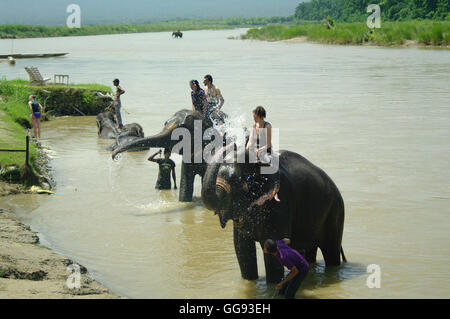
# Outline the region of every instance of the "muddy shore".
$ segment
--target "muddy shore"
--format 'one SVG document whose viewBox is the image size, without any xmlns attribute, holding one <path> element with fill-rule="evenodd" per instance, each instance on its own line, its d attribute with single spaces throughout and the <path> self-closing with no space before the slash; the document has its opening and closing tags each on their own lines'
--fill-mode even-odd
<svg viewBox="0 0 450 319">
<path fill-rule="evenodd" d="M 56 253 L 39 244 L 39 236 L 27 226 L 16 220 L 13 212 L 0 208 L 0 299 L 80 299 L 89 298 L 100 299 L 119 298 L 102 285 L 91 278 L 86 268 L 79 264 L 79 286 L 76 278 L 77 274 L 72 271 L 77 267 L 77 263 Z M 51 177 L 50 159 L 47 155 L 45 149 L 39 145 L 37 164 L 39 174 L 44 182 L 39 189 L 54 189 L 54 183 Z M 19 194 L 28 194 L 33 193 L 32 189 L 20 184 L 9 183 L 0 181 L 0 201 L 3 196 Z M 73 280 L 68 282 L 70 276 Z"/>
<path fill-rule="evenodd" d="M 115 298 L 119 298 L 106 288 L 91 278 L 86 268 L 80 265 L 79 287 L 76 283 L 76 279 L 68 281 L 69 277 L 74 279 L 76 275 L 72 270 L 75 262 L 58 254 L 39 244 L 39 238 L 35 232 L 31 231 L 29 227 L 8 216 L 7 212 L 0 208 L 0 299 L 28 299 L 32 298 L 39 299 L 54 299 Z"/>
</svg>

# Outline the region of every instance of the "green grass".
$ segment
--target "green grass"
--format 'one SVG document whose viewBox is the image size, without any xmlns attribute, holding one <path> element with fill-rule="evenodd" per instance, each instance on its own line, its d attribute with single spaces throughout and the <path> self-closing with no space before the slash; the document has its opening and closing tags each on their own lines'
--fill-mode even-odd
<svg viewBox="0 0 450 319">
<path fill-rule="evenodd" d="M 391 22 L 383 22 L 380 29 L 375 29 L 372 34 L 365 23 L 337 23 L 336 27 L 330 30 L 326 28 L 324 24 L 313 24 L 289 26 L 283 25 L 271 25 L 256 29 L 251 29 L 245 34 L 240 37 L 243 39 L 254 39 L 274 41 L 275 40 L 284 40 L 305 35 L 309 40 L 322 43 L 339 44 L 349 44 L 358 45 L 366 43 L 384 46 L 402 45 L 408 40 L 415 41 L 420 44 L 438 46 L 450 46 L 450 21 L 437 21 L 425 20 L 423 21 Z"/>
<path fill-rule="evenodd" d="M 72 84 L 69 86 L 74 87 L 81 88 L 89 90 L 98 91 L 106 91 L 110 93 L 112 93 L 111 87 L 106 85 L 99 84 L 93 83 L 89 83 L 85 84 Z M 51 86 L 55 86 L 57 85 L 53 85 Z M 64 86 L 62 87 L 66 87 L 68 86 Z"/>
<path fill-rule="evenodd" d="M 0 114 L 0 149 L 10 149 L 25 150 L 26 146 L 26 132 L 22 126 L 16 122 L 9 116 L 3 112 L 3 114 Z M 1 166 L 16 165 L 20 167 L 25 164 L 25 158 L 26 154 L 23 152 L 0 152 L 0 162 Z M 37 151 L 36 146 L 32 143 L 30 143 L 30 162 L 33 167 L 35 161 L 37 157 Z"/>
</svg>

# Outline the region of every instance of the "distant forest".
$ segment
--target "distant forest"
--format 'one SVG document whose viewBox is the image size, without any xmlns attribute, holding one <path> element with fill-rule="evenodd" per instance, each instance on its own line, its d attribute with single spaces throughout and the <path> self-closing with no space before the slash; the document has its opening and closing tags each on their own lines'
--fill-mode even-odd
<svg viewBox="0 0 450 319">
<path fill-rule="evenodd" d="M 328 17 L 344 22 L 361 22 L 366 20 L 368 15 L 366 11 L 368 5 L 373 3 L 379 5 L 381 9 L 381 16 L 383 20 L 399 21 L 417 19 L 450 20 L 450 9 L 449 0 L 383 0 L 379 1 L 369 0 L 311 0 L 313 1 L 300 3 L 297 7 L 295 13 L 295 18 L 302 20 L 321 20 Z"/>
</svg>

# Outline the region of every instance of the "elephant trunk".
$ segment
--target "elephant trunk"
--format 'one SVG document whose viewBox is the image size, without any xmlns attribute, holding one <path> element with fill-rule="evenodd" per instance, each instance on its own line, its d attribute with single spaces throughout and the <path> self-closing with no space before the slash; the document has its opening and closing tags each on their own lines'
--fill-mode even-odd
<svg viewBox="0 0 450 319">
<path fill-rule="evenodd" d="M 202 200 L 204 204 L 207 209 L 212 210 L 219 215 L 220 224 L 222 228 L 225 228 L 227 221 L 233 217 L 230 209 L 231 187 L 227 180 L 218 176 L 218 174 L 221 164 L 209 164 L 206 171 L 203 179 L 202 188 Z"/>
<path fill-rule="evenodd" d="M 116 155 L 122 152 L 129 151 L 139 151 L 146 150 L 152 147 L 171 148 L 176 141 L 171 141 L 171 136 L 172 130 L 163 129 L 160 133 L 149 137 L 136 139 L 125 144 L 115 149 L 112 154 L 113 160 Z"/>
</svg>

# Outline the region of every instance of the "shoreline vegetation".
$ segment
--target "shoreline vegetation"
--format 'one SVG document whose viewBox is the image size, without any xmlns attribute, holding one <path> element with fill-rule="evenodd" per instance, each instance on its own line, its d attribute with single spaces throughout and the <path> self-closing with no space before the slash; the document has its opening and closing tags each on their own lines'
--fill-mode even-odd
<svg viewBox="0 0 450 319">
<path fill-rule="evenodd" d="M 36 95 L 39 102 L 43 105 L 45 112 L 42 117 L 42 121 L 49 120 L 53 117 L 71 115 L 95 115 L 101 112 L 110 105 L 111 101 L 108 95 L 111 91 L 110 87 L 97 84 L 80 84 L 62 85 L 30 86 L 26 80 L 12 80 L 0 79 L 0 149 L 6 149 L 25 150 L 26 144 L 27 129 L 32 133 L 32 126 L 28 104 L 28 95 Z M 19 186 L 14 188 L 4 184 L 0 185 L 0 196 L 12 193 L 28 192 L 30 186 L 39 186 L 49 190 L 52 184 L 46 165 L 45 151 L 41 148 L 39 143 L 30 142 L 29 166 L 25 166 L 25 153 L 9 152 L 0 152 L 0 180 Z"/>
<path fill-rule="evenodd" d="M 333 28 L 328 28 L 323 20 L 299 20 L 291 16 L 289 17 L 255 18 L 232 18 L 221 20 L 177 20 L 157 23 L 141 24 L 95 25 L 88 25 L 71 29 L 64 26 L 0 25 L 0 39 L 48 37 L 83 36 L 96 35 L 139 33 L 144 32 L 171 32 L 179 29 L 183 31 L 198 30 L 214 30 L 238 28 L 250 28 L 246 33 L 236 38 L 269 41 L 282 41 L 296 39 L 325 44 L 395 46 L 414 45 L 446 48 L 450 47 L 450 20 L 437 21 L 433 20 L 382 21 L 381 28 L 372 30 L 368 28 L 365 22 L 334 22 Z"/>
<path fill-rule="evenodd" d="M 241 39 L 249 39 L 271 41 L 278 41 L 296 39 L 325 44 L 354 45 L 400 46 L 414 44 L 424 46 L 443 47 L 448 48 L 450 45 L 450 21 L 435 21 L 425 20 L 423 21 L 383 22 L 380 29 L 369 29 L 365 23 L 335 23 L 334 27 L 330 29 L 324 24 L 314 24 L 290 26 L 284 25 L 270 25 L 259 28 L 255 28 L 248 30 L 246 34 L 241 35 Z"/>
<path fill-rule="evenodd" d="M 293 17 L 273 17 L 269 18 L 261 17 L 253 18 L 238 18 L 216 19 L 206 19 L 200 20 L 190 19 L 172 20 L 160 22 L 144 23 L 116 24 L 94 25 L 83 25 L 79 28 L 69 28 L 66 26 L 41 26 L 13 24 L 5 25 L 0 25 L 0 39 L 28 38 L 45 37 L 85 36 L 92 35 L 120 34 L 135 33 L 175 31 L 176 30 L 186 31 L 199 30 L 218 30 L 238 28 L 246 28 L 266 25 L 270 23 L 284 23 L 292 21 Z"/>
</svg>

